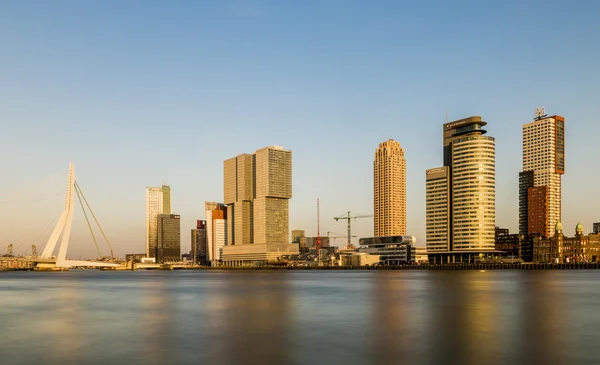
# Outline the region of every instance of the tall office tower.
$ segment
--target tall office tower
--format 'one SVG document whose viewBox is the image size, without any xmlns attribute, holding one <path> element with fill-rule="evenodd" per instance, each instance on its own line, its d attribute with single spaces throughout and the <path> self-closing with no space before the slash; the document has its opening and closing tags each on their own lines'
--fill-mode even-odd
<svg viewBox="0 0 600 365">
<path fill-rule="evenodd" d="M 155 255 L 158 241 L 157 240 L 157 231 L 158 233 L 157 218 L 157 214 L 171 214 L 171 191 L 170 186 L 164 185 L 161 187 L 146 187 L 146 226 L 147 232 L 146 236 L 147 240 L 146 249 L 147 247 L 146 253 L 147 257 L 156 257 Z"/>
<path fill-rule="evenodd" d="M 207 263 L 208 259 L 207 260 L 208 252 L 207 237 L 206 220 L 197 220 L 197 225 L 196 229 L 191 229 L 191 250 L 193 262 L 203 264 Z"/>
<path fill-rule="evenodd" d="M 155 255 L 150 257 L 156 257 L 156 261 L 159 263 L 180 261 L 180 216 L 171 214 L 157 214 L 157 245 L 155 249 Z"/>
<path fill-rule="evenodd" d="M 600 233 L 600 222 L 596 222 L 598 223 L 593 223 L 593 233 L 597 234 Z"/>
<path fill-rule="evenodd" d="M 291 187 L 291 152 L 278 146 L 272 146 L 259 149 L 253 154 L 243 154 L 224 161 L 224 201 L 227 206 L 227 236 L 229 245 L 254 244 L 289 243 L 289 200 L 292 194 Z"/>
<path fill-rule="evenodd" d="M 444 152 L 444 167 L 427 170 L 426 175 L 426 243 L 431 262 L 466 262 L 490 252 L 494 250 L 495 236 L 495 141 L 493 137 L 485 136 L 486 131 L 482 129 L 486 124 L 479 115 L 444 124 L 443 128 Z"/>
<path fill-rule="evenodd" d="M 523 125 L 523 170 L 520 174 L 519 189 L 519 234 L 537 234 L 547 237 L 551 236 L 556 223 L 561 221 L 561 176 L 565 171 L 565 152 L 564 117 L 556 115 L 547 117 L 543 108 L 537 108 L 534 121 Z"/>
<path fill-rule="evenodd" d="M 450 250 L 449 244 L 450 240 L 450 213 L 449 209 L 450 199 L 450 167 L 445 166 L 437 168 L 426 170 L 426 239 L 427 251 L 430 253 L 441 252 L 445 252 Z"/>
<path fill-rule="evenodd" d="M 399 236 L 406 235 L 406 163 L 403 149 L 398 142 L 391 140 L 380 143 L 375 153 L 374 166 L 374 236 Z"/>
<path fill-rule="evenodd" d="M 260 149 L 255 152 L 255 198 L 253 202 L 254 243 L 289 243 L 289 200 L 292 196 L 292 176 L 291 151 L 285 150 L 281 147 L 274 146 Z"/>
<path fill-rule="evenodd" d="M 222 260 L 222 251 L 224 246 L 227 245 L 227 208 L 225 204 L 205 201 L 206 222 L 207 242 L 207 261 L 213 266 L 217 266 L 217 263 Z"/>
<path fill-rule="evenodd" d="M 228 226 L 228 245 L 253 243 L 253 237 L 252 204 L 254 188 L 253 183 L 255 178 L 253 165 L 254 156 L 250 154 L 242 154 L 238 156 L 224 161 L 224 202 L 227 206 Z"/>
</svg>

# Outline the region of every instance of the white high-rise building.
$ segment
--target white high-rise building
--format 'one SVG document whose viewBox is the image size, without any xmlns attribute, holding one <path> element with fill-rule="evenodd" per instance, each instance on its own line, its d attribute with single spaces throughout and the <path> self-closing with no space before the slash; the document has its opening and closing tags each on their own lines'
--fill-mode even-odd
<svg viewBox="0 0 600 365">
<path fill-rule="evenodd" d="M 432 253 L 449 251 L 449 237 L 450 233 L 449 229 L 450 225 L 449 217 L 450 217 L 449 206 L 450 196 L 449 183 L 450 179 L 448 166 L 426 170 L 426 239 L 427 251 Z"/>
<path fill-rule="evenodd" d="M 495 138 L 476 133 L 460 138 L 453 141 L 452 156 L 452 183 L 453 247 L 455 251 L 462 250 L 494 250 L 495 245 Z"/>
<path fill-rule="evenodd" d="M 212 202 L 205 202 L 206 222 L 207 241 L 208 251 L 208 260 L 212 266 L 218 266 L 223 258 L 223 247 L 228 244 L 227 233 L 227 215 L 226 206 L 223 204 Z"/>
<path fill-rule="evenodd" d="M 523 125 L 523 170 L 521 174 L 520 195 L 520 217 L 519 221 L 521 234 L 540 234 L 548 237 L 552 235 L 556 223 L 561 221 L 561 176 L 565 171 L 565 146 L 564 117 L 556 115 L 547 117 L 542 107 L 536 113 L 534 121 Z M 533 174 L 533 178 L 526 179 L 527 174 Z"/>
<path fill-rule="evenodd" d="M 147 240 L 146 249 L 146 253 L 147 257 L 155 257 L 155 251 L 158 239 L 158 221 L 157 216 L 160 214 L 171 214 L 171 190 L 169 186 L 165 185 L 161 187 L 146 187 L 146 226 L 147 232 L 146 236 Z"/>
<path fill-rule="evenodd" d="M 427 170 L 426 175 L 426 243 L 430 261 L 435 263 L 448 262 L 469 262 L 493 254 L 495 246 L 495 139 L 487 135 L 483 128 L 486 124 L 479 115 L 444 124 L 443 130 L 444 142 L 444 167 Z"/>
</svg>

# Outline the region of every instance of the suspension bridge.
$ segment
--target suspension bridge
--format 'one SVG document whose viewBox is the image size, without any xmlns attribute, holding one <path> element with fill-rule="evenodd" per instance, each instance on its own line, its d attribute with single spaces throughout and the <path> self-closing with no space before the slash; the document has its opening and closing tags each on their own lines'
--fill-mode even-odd
<svg viewBox="0 0 600 365">
<path fill-rule="evenodd" d="M 73 268 L 117 268 L 123 265 L 115 263 L 112 247 L 76 180 L 74 167 L 72 162 L 69 167 L 64 208 L 45 245 L 39 255 L 36 243 L 41 239 L 34 234 L 35 228 L 30 227 L 31 232 L 19 236 L 18 245 L 10 243 L 6 246 L 6 253 L 0 257 L 0 268 L 17 269 L 62 270 Z M 110 250 L 110 257 L 106 257 L 101 260 L 72 260 L 67 257 L 67 253 L 72 229 L 76 197 L 80 205 L 100 258 L 102 257 L 96 236 L 85 208 L 87 207 L 95 223 L 99 229 Z M 16 225 L 24 222 L 15 222 Z"/>
</svg>

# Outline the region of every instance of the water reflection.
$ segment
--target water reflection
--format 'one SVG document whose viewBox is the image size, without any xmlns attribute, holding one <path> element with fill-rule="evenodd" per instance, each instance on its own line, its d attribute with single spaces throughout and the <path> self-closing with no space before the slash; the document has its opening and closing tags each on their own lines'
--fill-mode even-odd
<svg viewBox="0 0 600 365">
<path fill-rule="evenodd" d="M 499 287 L 501 283 L 489 281 L 490 274 L 485 273 L 472 273 L 474 276 L 465 278 L 466 295 L 464 299 L 465 314 L 467 330 L 466 342 L 469 350 L 466 363 L 477 364 L 485 359 L 486 364 L 492 365 L 505 363 L 500 357 L 501 353 L 501 347 L 499 346 L 500 330 L 503 325 L 503 319 L 499 315 L 497 306 Z"/>
<path fill-rule="evenodd" d="M 227 319 L 221 332 L 226 349 L 220 363 L 227 364 L 283 364 L 290 363 L 290 348 L 293 344 L 289 342 L 290 322 L 290 286 L 287 281 L 288 275 L 284 273 L 280 275 L 257 273 L 246 274 L 242 273 L 232 273 L 227 283 L 228 287 L 224 298 L 227 310 Z"/>
<path fill-rule="evenodd" d="M 563 316 L 570 310 L 579 310 L 575 308 L 571 308 L 563 302 L 564 296 L 562 292 L 560 283 L 555 282 L 552 272 L 534 272 L 521 279 L 522 292 L 522 315 L 517 319 L 521 325 L 519 329 L 519 342 L 517 346 L 518 362 L 525 364 L 554 364 L 559 365 L 568 363 L 564 356 L 566 352 L 575 350 L 566 346 L 563 336 L 565 335 L 566 329 Z"/>
<path fill-rule="evenodd" d="M 53 340 L 55 343 L 50 349 L 49 356 L 53 359 L 55 363 L 83 363 L 82 352 L 85 345 L 84 320 L 85 322 L 84 314 L 83 293 L 84 289 L 79 282 L 73 282 L 63 287 L 54 289 L 56 294 L 56 299 L 52 300 L 53 304 L 53 311 L 47 314 L 47 320 L 43 322 L 43 330 L 46 336 Z"/>
<path fill-rule="evenodd" d="M 600 357 L 600 347 L 592 345 L 600 340 L 600 319 L 596 314 L 600 299 L 600 272 L 253 272 L 206 272 L 104 273 L 20 273 L 0 278 L 0 324 L 7 335 L 0 343 L 0 364 L 140 364 L 370 364 L 594 364 Z"/>
<path fill-rule="evenodd" d="M 470 329 L 472 328 L 468 322 L 468 301 L 470 294 L 462 273 L 457 274 L 444 272 L 431 274 L 436 276 L 431 285 L 431 313 L 433 320 L 429 329 L 431 346 L 426 356 L 429 364 L 469 364 L 469 353 Z"/>
<path fill-rule="evenodd" d="M 166 364 L 171 362 L 171 358 L 176 355 L 175 351 L 176 346 L 175 337 L 176 328 L 173 328 L 172 318 L 175 313 L 173 310 L 172 298 L 168 290 L 168 284 L 163 280 L 159 279 L 151 282 L 147 282 L 142 285 L 142 291 L 143 299 L 141 302 L 141 318 L 137 335 L 143 337 L 142 348 L 138 355 L 143 363 L 152 364 Z"/>
<path fill-rule="evenodd" d="M 416 329 L 413 325 L 415 312 L 412 307 L 413 303 L 410 297 L 411 285 L 407 280 L 391 272 L 385 272 L 373 279 L 373 290 L 371 294 L 371 305 L 372 317 L 371 328 L 372 332 L 371 339 L 371 358 L 375 364 L 396 364 L 400 363 L 407 364 L 411 363 L 412 358 L 411 354 L 416 346 L 414 342 Z"/>
</svg>

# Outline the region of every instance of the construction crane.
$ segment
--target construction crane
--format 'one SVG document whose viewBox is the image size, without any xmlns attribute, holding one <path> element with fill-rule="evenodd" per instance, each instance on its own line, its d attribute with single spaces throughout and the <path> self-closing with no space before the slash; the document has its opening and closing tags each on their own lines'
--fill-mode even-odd
<svg viewBox="0 0 600 365">
<path fill-rule="evenodd" d="M 362 218 L 373 217 L 373 215 L 352 215 L 350 211 L 348 211 L 348 212 L 338 217 L 334 217 L 335 221 L 341 220 L 343 219 L 347 220 L 348 231 L 347 240 L 347 244 L 346 249 L 353 249 L 354 247 L 351 243 L 351 237 L 352 239 L 351 230 L 351 220 L 355 220 L 358 218 Z"/>
</svg>

